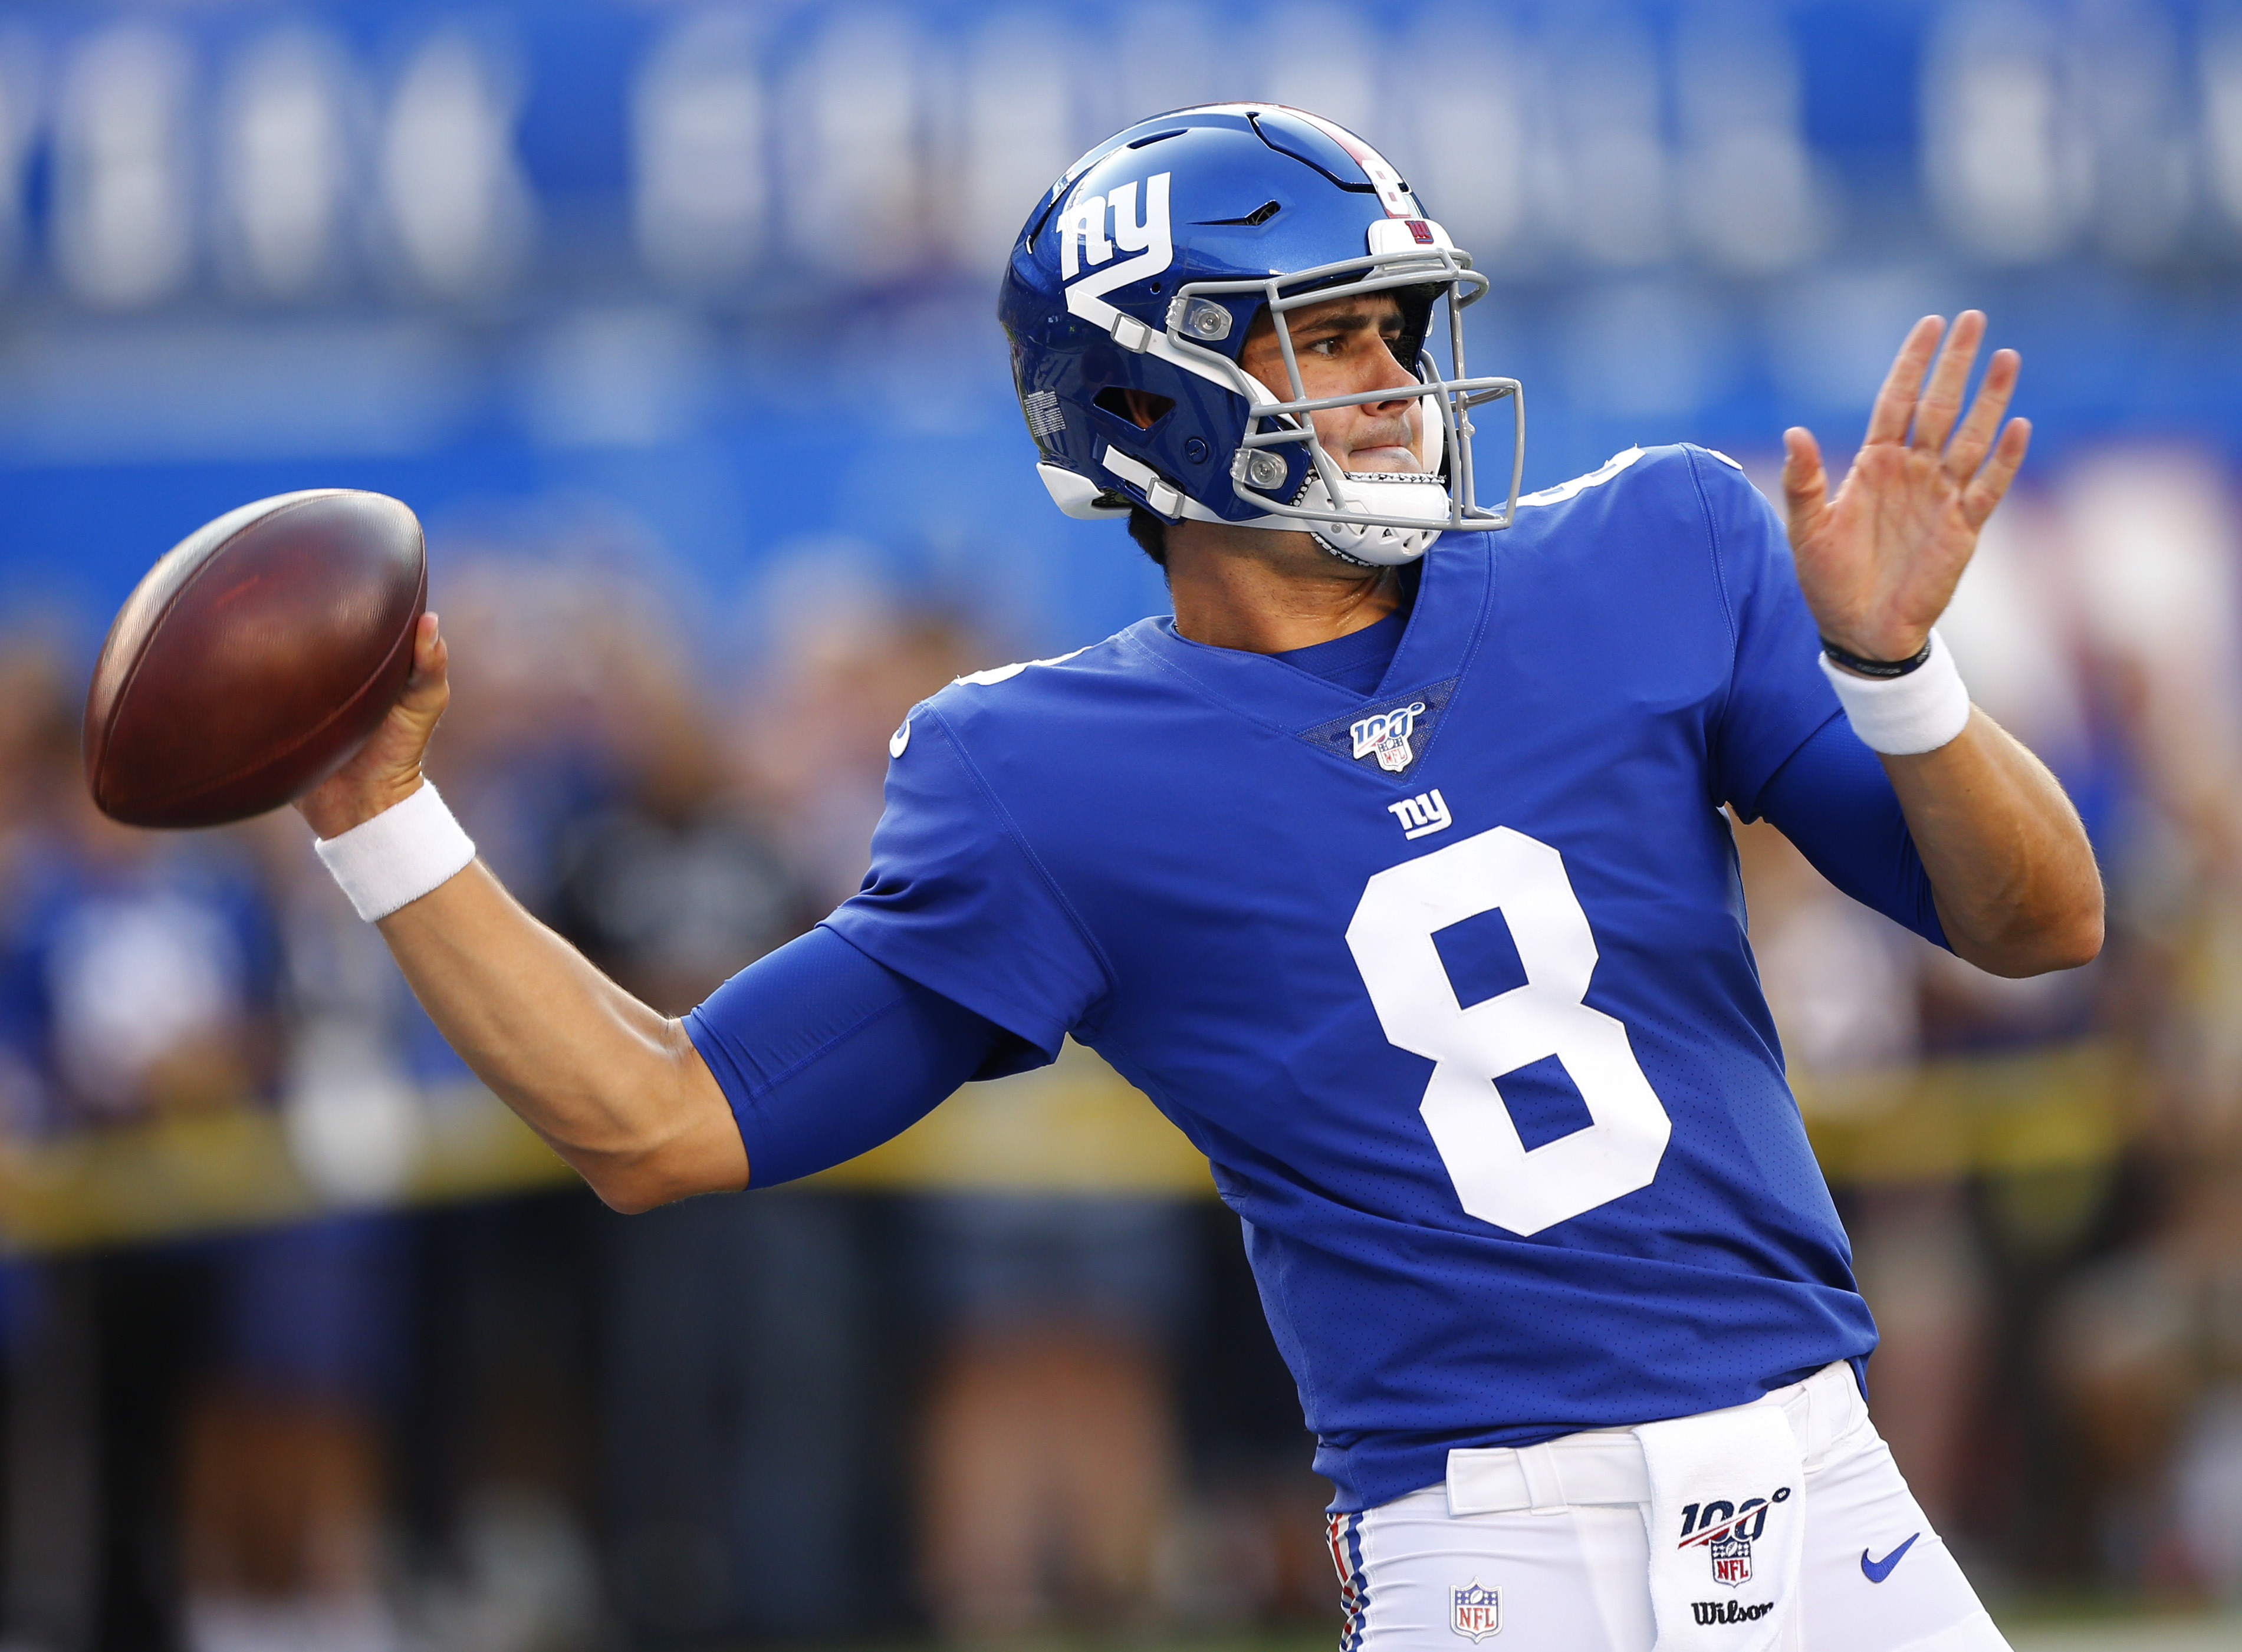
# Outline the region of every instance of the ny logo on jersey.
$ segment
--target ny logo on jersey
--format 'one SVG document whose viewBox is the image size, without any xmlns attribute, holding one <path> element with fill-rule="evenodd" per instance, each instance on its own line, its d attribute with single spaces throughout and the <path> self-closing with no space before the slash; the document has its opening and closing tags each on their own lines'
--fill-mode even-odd
<svg viewBox="0 0 2242 1652">
<path fill-rule="evenodd" d="M 1443 830 L 1453 823 L 1453 817 L 1439 789 L 1434 789 L 1424 794 L 1388 805 L 1388 809 L 1405 829 L 1405 838 L 1412 840 Z"/>
<path fill-rule="evenodd" d="M 1426 705 L 1421 701 L 1357 721 L 1351 727 L 1354 758 L 1374 755 L 1381 769 L 1397 774 L 1406 769 L 1416 755 L 1410 742 L 1415 719 L 1426 713 Z"/>
</svg>

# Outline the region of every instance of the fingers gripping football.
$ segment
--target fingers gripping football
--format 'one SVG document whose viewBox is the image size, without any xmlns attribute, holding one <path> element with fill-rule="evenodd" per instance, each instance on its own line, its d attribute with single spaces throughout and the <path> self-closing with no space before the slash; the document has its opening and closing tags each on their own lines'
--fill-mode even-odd
<svg viewBox="0 0 2242 1652">
<path fill-rule="evenodd" d="M 2021 360 L 2011 349 L 1994 353 L 1975 400 L 1963 410 L 1963 393 L 1984 332 L 1984 316 L 1975 310 L 1961 313 L 1949 335 L 1942 317 L 1925 317 L 1910 330 L 1874 403 L 1865 440 L 1833 496 L 1817 442 L 1803 427 L 1786 431 L 1784 480 L 1789 534 L 1802 589 L 1824 638 L 1847 650 L 1872 659 L 1901 660 L 1917 653 L 1951 595 L 1982 528 L 2022 465 L 2031 433 L 2027 420 L 2003 420 L 2017 386 Z"/>
<path fill-rule="evenodd" d="M 402 694 L 358 755 L 332 776 L 295 804 L 320 838 L 333 838 L 410 796 L 422 783 L 422 765 L 429 742 L 448 703 L 448 653 L 434 612 L 420 617 L 414 636 L 413 667 Z"/>
</svg>

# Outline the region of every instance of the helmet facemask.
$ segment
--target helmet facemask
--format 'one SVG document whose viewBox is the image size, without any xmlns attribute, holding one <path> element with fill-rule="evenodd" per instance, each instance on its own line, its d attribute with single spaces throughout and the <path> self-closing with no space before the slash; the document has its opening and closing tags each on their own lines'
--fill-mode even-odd
<svg viewBox="0 0 2242 1652">
<path fill-rule="evenodd" d="M 1433 241 L 1262 279 L 1192 282 L 1179 288 L 1169 308 L 1165 343 L 1194 372 L 1218 379 L 1249 403 L 1243 439 L 1229 460 L 1232 492 L 1265 514 L 1251 527 L 1310 532 L 1326 550 L 1347 561 L 1393 566 L 1419 557 L 1444 530 L 1498 529 L 1509 525 L 1522 472 L 1523 425 L 1520 386 L 1514 379 L 1467 376 L 1460 311 L 1487 291 L 1488 284 L 1432 225 L 1418 222 Z M 1319 397 L 1307 396 L 1287 317 L 1299 309 L 1373 293 L 1392 293 L 1403 303 L 1404 334 L 1395 352 L 1420 380 L 1414 393 L 1394 387 Z M 1413 398 L 1420 401 L 1420 471 L 1400 473 L 1348 472 L 1331 455 L 1314 429 L 1317 411 Z M 1259 298 L 1272 323 L 1291 393 L 1282 399 L 1242 366 L 1198 340 L 1226 336 L 1235 311 L 1221 299 Z M 1473 408 L 1507 397 L 1514 407 L 1513 456 L 1506 501 L 1499 512 L 1478 506 L 1472 445 Z M 1423 342 L 1436 305 L 1446 299 L 1452 372 L 1444 377 Z M 1304 450 L 1308 463 L 1297 485 L 1288 487 L 1292 450 Z M 1391 227 L 1406 236 L 1415 226 L 1396 220 Z"/>
</svg>

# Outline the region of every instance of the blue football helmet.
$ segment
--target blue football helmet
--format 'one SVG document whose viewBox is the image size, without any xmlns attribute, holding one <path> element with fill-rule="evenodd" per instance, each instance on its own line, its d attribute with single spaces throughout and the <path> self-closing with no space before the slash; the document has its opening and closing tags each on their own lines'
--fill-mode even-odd
<svg viewBox="0 0 2242 1652">
<path fill-rule="evenodd" d="M 1191 108 L 1140 122 L 1091 149 L 1037 204 L 1011 254 L 999 302 L 1024 416 L 1039 450 L 1038 473 L 1060 509 L 1077 518 L 1124 516 L 1136 506 L 1170 523 L 1188 519 L 1311 533 L 1332 554 L 1357 563 L 1394 566 L 1420 557 L 1443 530 L 1507 527 L 1514 509 L 1523 457 L 1523 412 L 1515 379 L 1466 376 L 1460 311 L 1489 285 L 1421 208 L 1396 169 L 1359 138 L 1323 118 L 1280 105 L 1238 103 Z M 1394 355 L 1420 382 L 1420 473 L 1346 473 L 1317 439 L 1312 414 L 1320 408 L 1395 400 L 1392 389 L 1309 399 L 1306 393 L 1285 316 L 1302 306 L 1373 292 L 1394 294 L 1404 319 Z M 1472 409 L 1505 397 L 1512 402 L 1514 438 L 1507 498 L 1499 512 L 1475 502 Z M 1238 364 L 1249 329 L 1265 307 L 1274 323 L 1292 392 L 1280 399 Z M 1437 303 L 1447 299 L 1451 373 L 1442 377 L 1425 344 Z M 1138 427 L 1121 393 L 1140 390 L 1170 405 L 1147 428 Z"/>
</svg>

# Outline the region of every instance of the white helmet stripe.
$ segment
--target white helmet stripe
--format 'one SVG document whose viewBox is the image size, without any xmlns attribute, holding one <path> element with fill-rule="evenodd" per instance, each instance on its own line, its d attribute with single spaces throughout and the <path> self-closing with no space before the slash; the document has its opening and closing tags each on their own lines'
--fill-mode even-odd
<svg viewBox="0 0 2242 1652">
<path fill-rule="evenodd" d="M 1397 169 L 1358 136 L 1338 124 L 1306 111 L 1283 106 L 1292 115 L 1308 122 L 1339 144 L 1364 170 L 1390 218 L 1420 218 L 1423 213 Z"/>
</svg>

